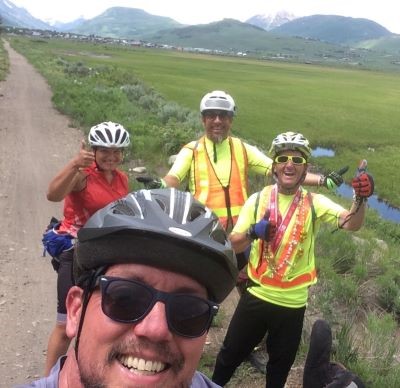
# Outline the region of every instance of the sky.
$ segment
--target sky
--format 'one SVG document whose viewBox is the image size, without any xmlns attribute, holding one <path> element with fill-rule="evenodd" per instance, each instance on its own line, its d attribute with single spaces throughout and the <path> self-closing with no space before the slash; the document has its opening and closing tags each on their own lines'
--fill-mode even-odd
<svg viewBox="0 0 400 388">
<path fill-rule="evenodd" d="M 400 34 L 400 2 L 393 0 L 378 0 L 372 1 L 362 0 L 232 0 L 103 0 L 7 0 L 20 7 L 24 7 L 31 15 L 44 21 L 53 21 L 70 22 L 80 17 L 91 18 L 97 16 L 109 8 L 119 6 L 142 9 L 150 14 L 169 17 L 183 24 L 204 24 L 228 18 L 244 21 L 255 15 L 261 14 L 270 15 L 282 10 L 288 11 L 298 17 L 316 14 L 328 14 L 370 19 L 380 24 L 392 32 Z"/>
</svg>

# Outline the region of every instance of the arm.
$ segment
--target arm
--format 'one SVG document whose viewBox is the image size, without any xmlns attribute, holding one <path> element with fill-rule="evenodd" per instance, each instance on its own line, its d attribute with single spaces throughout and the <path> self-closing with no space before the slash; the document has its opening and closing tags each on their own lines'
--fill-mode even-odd
<svg viewBox="0 0 400 388">
<path fill-rule="evenodd" d="M 340 214 L 339 219 L 339 227 L 349 231 L 356 231 L 360 229 L 364 221 L 365 216 L 366 202 L 367 201 L 363 200 L 359 207 L 356 201 L 353 202 L 349 211 L 344 211 Z"/>
<path fill-rule="evenodd" d="M 173 165 L 166 175 L 162 178 L 155 177 L 149 176 L 141 176 L 136 178 L 136 180 L 144 185 L 146 189 L 156 189 L 160 188 L 171 187 L 178 188 L 180 184 L 183 180 L 187 174 L 190 168 L 193 152 L 190 148 L 183 147 L 177 156 Z"/>
<path fill-rule="evenodd" d="M 254 193 L 247 199 L 241 210 L 237 221 L 229 237 L 233 248 L 236 253 L 244 252 L 252 242 L 254 240 L 248 235 L 248 231 L 255 222 L 255 209 L 258 197 L 258 193 Z"/>
<path fill-rule="evenodd" d="M 354 200 L 349 212 L 343 212 L 340 214 L 339 225 L 343 229 L 355 231 L 359 229 L 362 225 L 365 217 L 365 213 L 367 198 L 373 194 L 374 190 L 374 182 L 373 177 L 364 171 L 359 172 L 356 177 L 352 181 L 352 185 L 354 192 Z"/>
<path fill-rule="evenodd" d="M 334 190 L 338 187 L 343 183 L 343 179 L 342 175 L 343 175 L 347 172 L 349 167 L 346 166 L 337 171 L 332 171 L 326 175 L 322 175 L 310 173 L 307 173 L 304 184 L 310 186 L 323 186 L 330 190 Z"/>
<path fill-rule="evenodd" d="M 232 246 L 236 254 L 237 253 L 244 252 L 251 243 L 253 241 L 248 237 L 247 232 L 237 233 L 232 232 L 229 237 L 230 240 L 232 244 Z"/>
<path fill-rule="evenodd" d="M 90 166 L 95 159 L 94 152 L 85 150 L 85 141 L 82 140 L 80 152 L 68 162 L 57 174 L 52 180 L 49 185 L 47 193 L 47 198 L 49 201 L 58 202 L 63 200 L 67 195 L 73 191 L 78 191 L 84 188 L 86 175 L 80 169 Z"/>
<path fill-rule="evenodd" d="M 322 176 L 318 174 L 310 173 L 308 172 L 306 176 L 304 181 L 304 185 L 311 186 L 321 186 L 322 184 L 322 182 L 323 176 Z"/>
<path fill-rule="evenodd" d="M 180 183 L 179 179 L 176 176 L 170 175 L 167 174 L 163 179 L 165 183 L 166 187 L 171 187 L 178 188 L 180 184 Z"/>
</svg>

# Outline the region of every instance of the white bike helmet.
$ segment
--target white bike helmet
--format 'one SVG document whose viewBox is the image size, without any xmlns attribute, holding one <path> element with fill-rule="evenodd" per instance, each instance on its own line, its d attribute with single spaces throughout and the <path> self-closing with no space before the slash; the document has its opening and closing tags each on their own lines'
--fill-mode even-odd
<svg viewBox="0 0 400 388">
<path fill-rule="evenodd" d="M 309 145 L 309 141 L 300 133 L 293 132 L 289 131 L 278 135 L 272 142 L 271 149 L 270 147 L 269 153 L 273 160 L 277 155 L 277 154 L 285 150 L 296 150 L 302 153 L 307 160 L 310 156 L 312 151 Z"/>
<path fill-rule="evenodd" d="M 236 109 L 235 102 L 231 96 L 225 92 L 216 90 L 206 94 L 202 99 L 200 103 L 200 112 L 202 113 L 208 110 L 221 110 L 231 112 L 234 116 Z"/>
<path fill-rule="evenodd" d="M 89 144 L 93 147 L 105 147 L 109 148 L 114 147 L 119 148 L 128 147 L 130 143 L 130 136 L 127 130 L 120 124 L 112 122 L 104 122 L 92 127 L 90 130 L 88 137 Z"/>
</svg>

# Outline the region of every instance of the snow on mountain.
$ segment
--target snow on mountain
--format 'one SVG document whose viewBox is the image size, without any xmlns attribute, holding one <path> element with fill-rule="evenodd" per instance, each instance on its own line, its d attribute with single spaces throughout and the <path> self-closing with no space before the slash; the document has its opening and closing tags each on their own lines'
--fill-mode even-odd
<svg viewBox="0 0 400 388">
<path fill-rule="evenodd" d="M 248 23 L 264 29 L 268 31 L 272 29 L 282 25 L 297 18 L 294 14 L 284 10 L 282 10 L 272 14 L 262 14 L 256 15 L 245 21 Z"/>
</svg>

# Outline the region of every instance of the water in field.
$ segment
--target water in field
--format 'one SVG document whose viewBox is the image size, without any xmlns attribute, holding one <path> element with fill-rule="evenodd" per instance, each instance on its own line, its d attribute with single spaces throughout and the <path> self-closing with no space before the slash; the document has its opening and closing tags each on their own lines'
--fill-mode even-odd
<svg viewBox="0 0 400 388">
<path fill-rule="evenodd" d="M 335 154 L 334 150 L 326 148 L 318 147 L 316 147 L 316 148 L 312 150 L 311 155 L 314 157 L 324 157 L 322 156 L 329 157 L 333 157 Z"/>
<path fill-rule="evenodd" d="M 400 209 L 395 208 L 391 206 L 387 203 L 379 199 L 376 195 L 372 195 L 368 201 L 368 207 L 369 207 L 377 211 L 382 218 L 388 221 L 391 221 L 396 223 L 400 223 Z M 344 197 L 348 198 L 352 198 L 353 194 L 353 190 L 352 187 L 346 184 L 342 184 L 337 190 L 338 194 Z"/>
<path fill-rule="evenodd" d="M 368 206 L 373 209 L 376 210 L 383 219 L 397 223 L 400 223 L 400 209 L 395 208 L 391 206 L 388 203 L 381 200 L 376 196 L 378 195 L 374 195 L 369 198 L 368 202 Z M 331 157 L 335 156 L 334 150 L 320 147 L 318 147 L 312 150 L 312 157 Z M 353 194 L 353 191 L 351 186 L 343 184 L 337 190 L 338 194 L 346 198 L 352 198 Z"/>
</svg>

